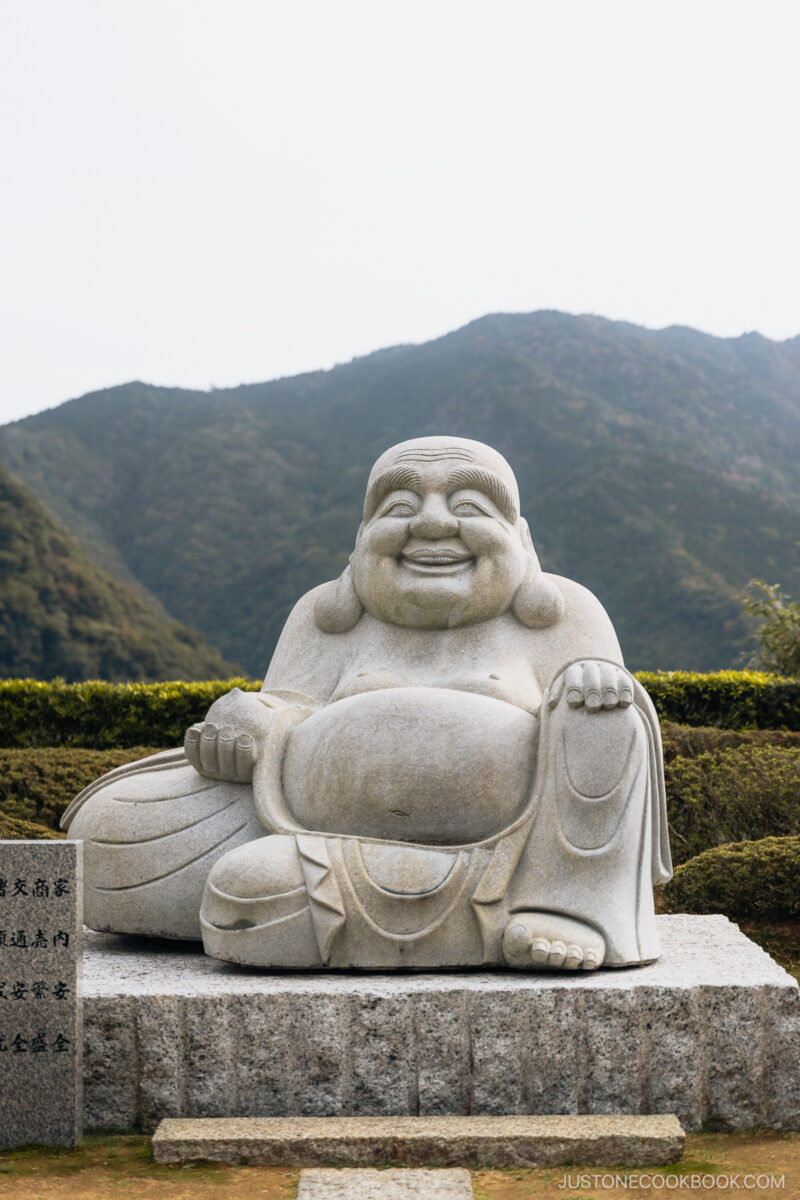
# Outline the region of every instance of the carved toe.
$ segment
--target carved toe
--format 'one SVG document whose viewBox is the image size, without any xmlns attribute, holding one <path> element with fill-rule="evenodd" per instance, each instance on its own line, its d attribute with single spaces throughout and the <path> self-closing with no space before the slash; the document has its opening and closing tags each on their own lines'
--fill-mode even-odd
<svg viewBox="0 0 800 1200">
<path fill-rule="evenodd" d="M 594 970 L 601 966 L 605 955 L 605 942 L 603 936 L 593 927 L 577 919 L 547 912 L 523 912 L 514 914 L 506 930 L 503 942 L 503 951 L 506 962 L 511 966 L 539 969 Z"/>
<path fill-rule="evenodd" d="M 507 927 L 504 938 L 503 949 L 507 961 L 513 965 L 524 965 L 525 961 L 529 958 L 531 943 L 530 933 L 526 925 L 522 923 L 512 923 Z"/>
<path fill-rule="evenodd" d="M 563 966 L 567 969 L 574 970 L 580 968 L 584 960 L 584 953 L 581 947 L 573 943 L 568 946 Z"/>
<path fill-rule="evenodd" d="M 550 951 L 550 943 L 547 939 L 539 938 L 533 941 L 531 945 L 530 957 L 534 964 L 544 966 L 548 964 Z"/>
<path fill-rule="evenodd" d="M 564 963 L 566 957 L 567 949 L 566 945 L 562 940 L 558 940 L 551 943 L 549 957 L 549 965 L 557 967 L 561 967 Z"/>
</svg>

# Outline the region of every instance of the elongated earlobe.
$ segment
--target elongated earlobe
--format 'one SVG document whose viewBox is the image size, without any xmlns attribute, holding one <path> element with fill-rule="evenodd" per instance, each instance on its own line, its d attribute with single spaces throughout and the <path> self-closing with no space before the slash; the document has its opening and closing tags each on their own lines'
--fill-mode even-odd
<svg viewBox="0 0 800 1200">
<path fill-rule="evenodd" d="M 364 612 L 363 607 L 356 593 L 349 563 L 339 578 L 326 584 L 316 600 L 314 608 L 314 617 L 316 626 L 324 632 L 333 634 L 345 632 L 354 627 Z"/>
<path fill-rule="evenodd" d="M 521 623 L 532 628 L 543 628 L 557 623 L 564 615 L 565 605 L 562 593 L 556 584 L 545 578 L 538 568 L 538 561 L 518 588 L 511 605 L 512 612 Z"/>
</svg>

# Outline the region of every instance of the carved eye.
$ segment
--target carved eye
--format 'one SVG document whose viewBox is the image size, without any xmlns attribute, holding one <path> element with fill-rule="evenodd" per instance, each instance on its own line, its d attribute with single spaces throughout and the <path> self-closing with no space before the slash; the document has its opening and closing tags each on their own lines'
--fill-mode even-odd
<svg viewBox="0 0 800 1200">
<path fill-rule="evenodd" d="M 404 517 L 411 517 L 415 515 L 415 510 L 409 502 L 405 501 L 398 501 L 389 505 L 383 511 L 381 516 Z"/>
<path fill-rule="evenodd" d="M 486 511 L 473 501 L 461 500 L 454 505 L 452 510 L 455 515 L 461 517 L 472 517 L 489 515 Z"/>
</svg>

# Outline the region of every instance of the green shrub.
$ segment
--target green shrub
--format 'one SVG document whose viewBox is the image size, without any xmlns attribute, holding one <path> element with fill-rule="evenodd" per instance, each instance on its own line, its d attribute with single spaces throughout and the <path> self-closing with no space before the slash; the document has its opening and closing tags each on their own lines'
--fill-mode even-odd
<svg viewBox="0 0 800 1200">
<path fill-rule="evenodd" d="M 750 671 L 730 671 L 707 674 L 680 671 L 666 672 L 640 672 L 635 676 L 647 690 L 661 719 L 686 725 L 722 727 L 728 729 L 773 729 L 800 730 L 800 680 Z"/>
<path fill-rule="evenodd" d="M 800 603 L 792 600 L 781 591 L 779 584 L 770 585 L 760 579 L 754 579 L 749 582 L 741 599 L 746 612 L 755 624 L 755 637 L 759 648 L 751 661 L 758 668 L 796 678 L 800 676 Z"/>
<path fill-rule="evenodd" d="M 12 818 L 36 822 L 57 831 L 59 818 L 74 796 L 100 776 L 120 765 L 154 753 L 155 749 L 146 747 L 102 751 L 80 748 L 46 747 L 35 749 L 0 749 L 0 812 Z"/>
<path fill-rule="evenodd" d="M 757 841 L 728 844 L 705 851 L 678 868 L 672 880 L 657 892 L 659 909 L 665 912 L 722 913 L 730 918 L 780 922 L 800 919 L 800 836 L 765 838 Z"/>
<path fill-rule="evenodd" d="M 0 680 L 0 747 L 55 746 L 81 746 L 97 749 L 119 748 L 146 745 L 164 748 L 182 744 L 187 726 L 203 719 L 212 702 L 236 686 L 246 690 L 259 690 L 259 684 L 241 679 L 196 683 L 170 682 L 155 684 L 114 684 L 96 681 L 68 684 L 62 681 Z"/>
<path fill-rule="evenodd" d="M 14 840 L 43 839 L 52 840 L 65 837 L 67 835 L 55 831 L 50 827 L 9 816 L 0 811 L 0 840 Z"/>
<path fill-rule="evenodd" d="M 686 726 L 663 720 L 661 726 L 664 757 L 665 764 L 677 757 L 694 758 L 703 753 L 732 749 L 745 745 L 762 746 L 772 746 L 789 749 L 800 749 L 800 731 L 772 730 L 734 730 L 703 726 Z"/>
<path fill-rule="evenodd" d="M 710 848 L 726 843 L 800 834 L 800 748 L 783 748 L 774 745 L 742 744 L 731 748 L 702 752 L 693 757 L 674 757 L 664 763 L 670 835 L 674 863 L 681 863 Z"/>
</svg>

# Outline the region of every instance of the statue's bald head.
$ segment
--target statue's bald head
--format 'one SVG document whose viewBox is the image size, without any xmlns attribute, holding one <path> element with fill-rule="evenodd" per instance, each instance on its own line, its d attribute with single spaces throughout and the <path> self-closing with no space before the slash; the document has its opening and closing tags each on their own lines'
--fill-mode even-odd
<svg viewBox="0 0 800 1200">
<path fill-rule="evenodd" d="M 364 505 L 364 521 L 369 520 L 383 496 L 399 488 L 414 490 L 419 480 L 420 469 L 433 464 L 446 473 L 454 491 L 461 488 L 474 488 L 489 496 L 513 525 L 519 518 L 519 493 L 515 476 L 506 459 L 497 451 L 484 443 L 451 436 L 428 436 L 399 443 L 383 453 L 372 467 L 368 481 Z"/>
<path fill-rule="evenodd" d="M 429 436 L 406 441 L 387 449 L 376 461 L 368 478 L 362 523 L 348 569 L 321 593 L 315 604 L 315 621 L 324 632 L 337 633 L 354 628 L 364 610 L 384 623 L 417 628 L 444 629 L 491 620 L 510 610 L 522 624 L 537 628 L 555 623 L 563 611 L 563 600 L 557 586 L 543 579 L 526 521 L 520 516 L 519 491 L 511 466 L 499 452 L 484 443 L 452 436 Z"/>
</svg>

